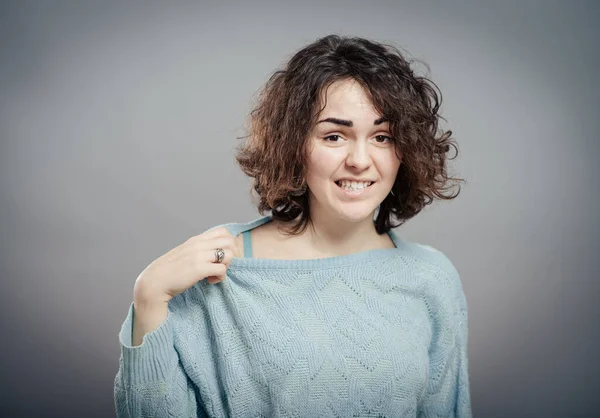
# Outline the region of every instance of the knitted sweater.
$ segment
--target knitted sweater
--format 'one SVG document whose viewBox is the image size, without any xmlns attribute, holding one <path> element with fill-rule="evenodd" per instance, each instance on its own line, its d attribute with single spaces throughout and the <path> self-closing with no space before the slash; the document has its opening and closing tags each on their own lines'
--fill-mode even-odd
<svg viewBox="0 0 600 418">
<path fill-rule="evenodd" d="M 467 349 L 467 304 L 458 272 L 446 256 L 434 248 L 402 240 L 393 229 L 389 234 L 396 248 L 377 249 L 336 257 L 302 260 L 252 259 L 249 233 L 245 235 L 245 257 L 232 259 L 224 282 L 212 285 L 202 280 L 170 301 L 167 318 L 157 329 L 145 335 L 141 345 L 132 347 L 133 303 L 129 308 L 120 332 L 121 358 L 113 389 L 117 417 L 416 417 L 471 417 Z M 271 220 L 270 214 L 247 223 L 222 224 L 235 236 Z"/>
</svg>

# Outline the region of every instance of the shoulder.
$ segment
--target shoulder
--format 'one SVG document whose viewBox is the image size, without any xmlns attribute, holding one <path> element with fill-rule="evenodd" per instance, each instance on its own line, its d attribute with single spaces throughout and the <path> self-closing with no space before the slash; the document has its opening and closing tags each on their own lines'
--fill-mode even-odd
<svg viewBox="0 0 600 418">
<path fill-rule="evenodd" d="M 453 276 L 458 276 L 458 270 L 449 258 L 440 250 L 430 245 L 408 241 L 401 238 L 395 230 L 390 231 L 393 240 L 400 251 L 405 262 L 413 265 L 417 264 L 422 268 L 441 274 Z"/>
<path fill-rule="evenodd" d="M 406 263 L 411 265 L 416 272 L 420 275 L 426 292 L 438 300 L 446 300 L 450 303 L 459 305 L 466 310 L 466 300 L 462 281 L 458 269 L 448 256 L 440 250 L 432 246 L 419 243 L 402 241 L 403 257 Z"/>
<path fill-rule="evenodd" d="M 468 305 L 461 278 L 457 269 L 452 261 L 441 251 L 431 246 L 417 243 L 403 243 L 405 251 L 403 253 L 407 263 L 414 263 L 412 270 L 417 274 L 421 285 L 421 294 L 427 306 L 430 318 L 435 325 L 436 332 L 446 332 L 455 335 L 462 335 L 466 339 L 468 323 Z"/>
<path fill-rule="evenodd" d="M 236 256 L 244 257 L 244 238 L 242 233 L 249 230 L 255 229 L 266 223 L 270 220 L 272 216 L 268 215 L 259 217 L 247 222 L 232 222 L 219 224 L 211 227 L 202 232 L 207 232 L 219 228 L 224 228 L 233 236 L 235 240 L 235 244 L 237 248 L 237 252 Z"/>
<path fill-rule="evenodd" d="M 239 235 L 243 231 L 243 227 L 244 223 L 238 222 L 228 222 L 230 223 L 225 223 L 217 224 L 208 228 L 203 230 L 202 233 L 211 231 L 216 229 L 223 228 L 225 229 L 235 237 Z"/>
<path fill-rule="evenodd" d="M 243 232 L 247 230 L 253 229 L 267 222 L 271 219 L 270 215 L 259 217 L 247 222 L 232 222 L 219 224 L 211 227 L 205 230 L 204 232 L 219 228 L 226 228 L 235 238 Z"/>
</svg>

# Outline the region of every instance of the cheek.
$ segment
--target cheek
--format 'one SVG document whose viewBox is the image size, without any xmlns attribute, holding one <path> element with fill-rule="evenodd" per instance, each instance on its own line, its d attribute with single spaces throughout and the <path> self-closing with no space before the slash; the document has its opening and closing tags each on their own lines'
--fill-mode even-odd
<svg viewBox="0 0 600 418">
<path fill-rule="evenodd" d="M 333 175 L 339 164 L 339 158 L 333 153 L 315 150 L 310 156 L 308 166 L 308 171 L 307 178 L 314 180 L 329 180 Z"/>
<path fill-rule="evenodd" d="M 387 179 L 386 182 L 393 184 L 399 168 L 401 164 L 401 160 L 392 152 L 381 156 L 379 160 L 378 167 L 382 175 Z"/>
<path fill-rule="evenodd" d="M 399 151 L 392 149 L 386 156 L 387 162 L 386 160 L 387 166 L 389 166 L 393 171 L 397 171 L 401 164 L 402 160 L 403 154 Z"/>
<path fill-rule="evenodd" d="M 389 163 L 390 170 L 392 174 L 396 174 L 401 165 L 401 161 L 394 157 Z"/>
</svg>

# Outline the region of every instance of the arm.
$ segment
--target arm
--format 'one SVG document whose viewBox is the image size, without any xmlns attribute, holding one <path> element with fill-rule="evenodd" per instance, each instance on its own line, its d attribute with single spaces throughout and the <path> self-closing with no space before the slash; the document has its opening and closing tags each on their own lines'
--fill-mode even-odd
<svg viewBox="0 0 600 418">
<path fill-rule="evenodd" d="M 167 308 L 166 317 L 158 326 L 149 324 L 165 313 L 155 312 L 139 317 L 140 322 L 145 324 L 146 330 L 156 328 L 144 335 L 143 329 L 138 335 L 143 335 L 142 345 L 132 345 L 132 339 L 135 308 L 133 302 L 119 334 L 121 349 L 119 369 L 114 382 L 114 399 L 117 418 L 129 418 L 145 416 L 168 416 L 187 417 L 206 416 L 203 410 L 198 404 L 194 388 L 182 367 L 174 343 L 174 331 L 176 327 L 177 315 Z"/>
<path fill-rule="evenodd" d="M 439 306 L 437 310 L 432 343 L 430 350 L 429 384 L 424 398 L 419 408 L 419 417 L 435 417 L 472 418 L 470 395 L 470 387 L 468 369 L 467 344 L 468 340 L 468 314 L 467 303 L 458 273 L 455 269 L 446 279 L 441 281 L 449 286 L 443 286 L 449 291 L 440 300 Z"/>
</svg>

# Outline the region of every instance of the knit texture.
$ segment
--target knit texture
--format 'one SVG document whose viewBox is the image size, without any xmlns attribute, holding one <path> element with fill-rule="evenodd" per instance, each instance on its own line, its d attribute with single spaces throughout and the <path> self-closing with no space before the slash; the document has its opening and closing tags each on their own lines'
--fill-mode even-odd
<svg viewBox="0 0 600 418">
<path fill-rule="evenodd" d="M 202 280 L 170 301 L 168 317 L 157 329 L 145 335 L 141 345 L 132 348 L 132 330 L 135 313 L 131 303 L 119 335 L 121 350 L 119 369 L 115 379 L 114 396 L 117 417 L 471 417 L 467 351 L 467 303 L 457 270 L 445 255 L 432 247 L 403 241 L 393 229 L 389 234 L 397 248 L 377 249 L 343 256 L 305 260 L 233 258 L 224 281 L 213 286 Z M 271 220 L 269 215 L 247 223 L 222 224 L 235 236 Z"/>
</svg>

